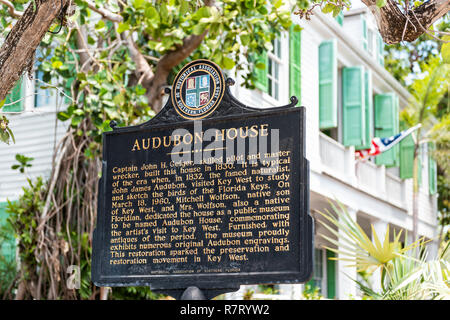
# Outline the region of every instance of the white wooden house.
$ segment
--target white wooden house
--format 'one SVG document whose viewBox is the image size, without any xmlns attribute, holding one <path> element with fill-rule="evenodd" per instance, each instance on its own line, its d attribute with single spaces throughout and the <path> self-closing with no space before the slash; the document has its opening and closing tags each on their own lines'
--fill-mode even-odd
<svg viewBox="0 0 450 320">
<path fill-rule="evenodd" d="M 306 107 L 306 151 L 310 166 L 310 214 L 317 218 L 315 212 L 330 208 L 329 201 L 337 199 L 346 206 L 349 212 L 363 227 L 367 233 L 371 235 L 371 223 L 381 236 L 389 225 L 391 231 L 412 230 L 412 168 L 411 145 L 408 141 L 374 160 L 362 162 L 355 161 L 354 150 L 368 145 L 374 135 L 392 135 L 400 129 L 398 118 L 399 111 L 407 105 L 410 95 L 383 67 L 383 44 L 377 32 L 373 18 L 365 6 L 348 11 L 336 19 L 318 12 L 308 21 L 300 20 L 295 15 L 292 19 L 304 29 L 299 33 L 286 33 L 274 42 L 274 49 L 259 58 L 266 60 L 267 69 L 260 71 L 256 90 L 247 90 L 241 86 L 242 80 L 238 74 L 232 93 L 246 105 L 264 108 L 289 104 L 290 95 L 298 95 L 301 105 Z M 55 146 L 66 131 L 66 124 L 58 121 L 56 117 L 60 104 L 54 90 L 36 89 L 34 82 L 27 79 L 15 90 L 13 98 L 22 97 L 21 101 L 3 111 L 19 112 L 7 114 L 17 142 L 11 145 L 0 144 L 0 217 L 5 218 L 5 201 L 19 199 L 22 186 L 26 186 L 26 176 L 12 170 L 16 153 L 35 158 L 26 174 L 31 177 L 49 176 Z M 356 269 L 346 267 L 344 263 L 328 260 L 332 253 L 322 248 L 324 242 L 317 234 L 315 240 L 315 269 L 312 281 L 326 298 L 345 299 L 358 296 L 355 284 L 346 275 L 356 277 Z M 436 165 L 427 153 L 427 145 L 422 145 L 421 168 L 420 201 L 418 233 L 429 239 L 435 239 L 437 231 Z M 279 285 L 280 298 L 299 299 L 304 285 Z M 244 287 L 238 293 L 226 295 L 231 299 L 241 297 Z M 323 227 L 316 222 L 316 234 L 324 233 Z M 13 250 L 11 245 L 3 244 L 3 252 Z"/>
<path fill-rule="evenodd" d="M 247 105 L 267 107 L 288 104 L 290 95 L 300 95 L 300 104 L 306 107 L 306 151 L 310 166 L 310 213 L 317 219 L 315 212 L 330 209 L 329 201 L 339 200 L 363 228 L 368 235 L 372 234 L 370 224 L 383 239 L 388 225 L 391 235 L 402 230 L 412 234 L 412 137 L 408 138 L 391 151 L 365 162 L 355 160 L 354 151 L 368 146 L 374 136 L 390 136 L 400 131 L 399 111 L 408 105 L 410 94 L 383 66 L 383 56 L 384 44 L 377 30 L 374 18 L 365 6 L 347 12 L 335 19 L 318 11 L 309 22 L 292 17 L 303 29 L 300 36 L 286 34 L 274 43 L 274 50 L 265 56 L 271 67 L 259 80 L 263 83 L 254 91 L 242 89 L 237 81 L 234 94 Z M 315 264 L 312 284 L 319 286 L 323 297 L 331 299 L 346 299 L 358 297 L 356 285 L 348 276 L 357 279 L 356 269 L 347 267 L 348 263 L 327 259 L 334 254 L 321 246 L 328 245 L 318 234 L 326 232 L 316 220 L 315 255 Z M 421 147 L 421 160 L 418 234 L 434 241 L 437 235 L 436 165 L 429 155 L 426 144 Z M 283 299 L 300 298 L 304 285 L 278 285 L 279 291 Z M 227 295 L 229 299 L 238 298 L 249 288 L 243 286 L 238 293 Z M 430 246 L 430 253 L 436 252 L 437 246 L 436 242 Z M 298 73 L 298 65 L 300 65 L 300 78 L 292 77 Z"/>
</svg>

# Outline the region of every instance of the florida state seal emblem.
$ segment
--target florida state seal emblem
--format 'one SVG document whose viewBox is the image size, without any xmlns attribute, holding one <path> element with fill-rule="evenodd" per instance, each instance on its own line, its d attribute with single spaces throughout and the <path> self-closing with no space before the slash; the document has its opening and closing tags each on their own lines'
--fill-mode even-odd
<svg viewBox="0 0 450 320">
<path fill-rule="evenodd" d="M 171 96 L 173 106 L 179 115 L 186 119 L 195 120 L 205 118 L 213 112 L 220 102 L 223 96 L 225 88 L 223 75 L 219 67 L 214 63 L 208 60 L 201 59 L 193 61 L 185 66 L 180 71 L 175 78 L 172 89 Z"/>
</svg>

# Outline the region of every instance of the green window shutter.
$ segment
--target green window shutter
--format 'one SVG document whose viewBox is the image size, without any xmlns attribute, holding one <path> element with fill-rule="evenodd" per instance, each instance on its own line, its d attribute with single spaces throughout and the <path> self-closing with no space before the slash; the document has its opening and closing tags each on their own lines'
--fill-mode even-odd
<svg viewBox="0 0 450 320">
<path fill-rule="evenodd" d="M 6 97 L 5 104 L 9 104 L 15 101 L 17 101 L 17 102 L 11 105 L 4 106 L 2 109 L 3 112 L 20 112 L 24 110 L 24 89 L 23 78 L 20 78 L 13 89 L 11 90 L 10 94 Z"/>
<path fill-rule="evenodd" d="M 335 17 L 337 18 L 335 18 L 338 23 L 338 24 L 342 26 L 343 25 L 344 17 L 343 10 L 341 10 L 337 16 Z"/>
<path fill-rule="evenodd" d="M 0 203 L 0 228 L 2 228 L 0 235 L 0 270 L 8 267 L 10 264 L 14 263 L 15 255 L 15 245 L 14 232 L 12 229 L 5 227 L 6 221 L 8 214 L 6 210 L 7 203 Z"/>
<path fill-rule="evenodd" d="M 260 90 L 267 93 L 268 91 L 268 58 L 267 53 L 265 50 L 263 53 L 256 56 L 254 73 L 256 78 L 255 83 L 255 87 Z M 260 66 L 264 65 L 265 67 L 264 68 L 260 68 L 256 67 L 256 65 Z"/>
<path fill-rule="evenodd" d="M 364 69 L 361 65 L 354 67 L 345 67 L 342 71 L 342 85 L 343 91 L 342 98 L 343 112 L 342 110 L 343 122 L 343 144 L 346 146 L 360 146 L 366 143 L 366 139 L 365 135 L 366 133 L 365 104 Z"/>
<path fill-rule="evenodd" d="M 336 296 L 336 262 L 335 260 L 331 260 L 331 258 L 335 258 L 336 254 L 330 250 L 326 250 L 326 255 L 327 261 L 326 265 L 327 279 L 327 298 L 330 299 L 334 299 Z"/>
<path fill-rule="evenodd" d="M 363 16 L 361 16 L 362 30 L 362 44 L 364 49 L 367 50 L 368 50 L 368 31 L 366 18 Z"/>
<path fill-rule="evenodd" d="M 293 27 L 292 26 L 289 34 L 290 44 L 289 46 L 290 50 L 290 58 L 289 73 L 290 77 L 289 81 L 290 87 L 290 96 L 296 96 L 299 101 L 298 105 L 300 105 L 301 95 L 301 32 L 297 32 L 293 31 Z"/>
<path fill-rule="evenodd" d="M 378 32 L 377 39 L 377 44 L 378 50 L 377 55 L 379 64 L 384 66 L 384 42 L 380 34 Z"/>
<path fill-rule="evenodd" d="M 393 93 L 386 93 L 384 94 L 379 94 L 375 96 L 374 112 L 375 132 L 375 136 L 382 138 L 393 136 L 399 132 L 399 128 L 398 101 L 398 97 Z M 388 167 L 397 166 L 398 164 L 398 144 L 392 148 L 375 157 L 375 161 L 377 165 L 384 165 Z"/>
<path fill-rule="evenodd" d="M 337 51 L 337 43 L 334 38 L 333 40 L 322 42 L 319 47 L 319 123 L 320 129 L 328 129 L 337 127 Z"/>
<path fill-rule="evenodd" d="M 369 69 L 364 71 L 364 95 L 365 101 L 364 105 L 365 111 L 365 137 L 364 139 L 365 143 L 358 146 L 356 146 L 356 150 L 367 149 L 371 147 L 371 142 L 373 138 L 373 113 L 372 90 L 372 77 L 371 70 Z"/>
<path fill-rule="evenodd" d="M 399 116 L 400 110 L 399 102 L 399 98 L 395 93 L 394 98 L 394 104 L 395 108 L 394 117 L 394 134 L 398 134 L 400 131 L 400 120 Z M 394 166 L 399 166 L 399 146 L 398 144 L 393 147 L 394 155 Z"/>
<path fill-rule="evenodd" d="M 432 154 L 435 149 L 435 147 L 434 143 L 428 143 L 428 167 L 429 187 L 429 194 L 433 195 L 436 194 L 437 190 L 437 166 L 436 161 L 432 158 Z"/>
<path fill-rule="evenodd" d="M 413 138 L 410 133 L 410 135 L 401 141 L 399 145 L 400 169 L 400 179 L 406 179 L 413 178 L 414 160 L 414 142 Z M 401 130 L 406 130 L 407 128 L 406 124 L 402 123 L 401 122 L 400 127 Z"/>
</svg>

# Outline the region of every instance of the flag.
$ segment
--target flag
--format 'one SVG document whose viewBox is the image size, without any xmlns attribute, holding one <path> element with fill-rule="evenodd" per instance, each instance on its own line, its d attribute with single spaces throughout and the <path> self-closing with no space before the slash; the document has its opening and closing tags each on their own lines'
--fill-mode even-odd
<svg viewBox="0 0 450 320">
<path fill-rule="evenodd" d="M 421 126 L 421 123 L 415 126 L 401 132 L 393 136 L 389 137 L 382 138 L 378 137 L 373 138 L 371 142 L 371 149 L 356 150 L 355 153 L 356 157 L 362 160 L 370 156 L 375 156 L 380 154 L 390 149 L 397 144 L 406 137 Z"/>
</svg>

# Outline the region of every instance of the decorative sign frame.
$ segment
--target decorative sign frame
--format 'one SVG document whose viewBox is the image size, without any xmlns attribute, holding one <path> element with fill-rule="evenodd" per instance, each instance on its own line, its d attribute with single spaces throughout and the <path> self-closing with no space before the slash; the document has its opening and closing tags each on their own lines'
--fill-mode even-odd
<svg viewBox="0 0 450 320">
<path fill-rule="evenodd" d="M 166 293 L 178 298 L 190 287 L 200 288 L 208 299 L 220 293 L 238 290 L 241 284 L 303 283 L 310 279 L 313 268 L 313 221 L 309 213 L 309 163 L 305 156 L 305 107 L 296 107 L 297 98 L 292 96 L 290 105 L 267 109 L 258 109 L 246 106 L 233 97 L 229 88 L 235 82 L 230 78 L 225 81 L 220 68 L 209 60 L 196 60 L 186 65 L 177 75 L 165 107 L 151 120 L 140 125 L 120 128 L 112 124 L 113 131 L 103 133 L 103 165 L 99 188 L 97 225 L 94 232 L 92 266 L 92 280 L 96 286 L 150 286 L 153 291 Z M 273 142 L 277 139 L 277 149 L 272 146 L 264 153 L 259 149 L 251 156 L 250 138 L 263 140 Z M 230 165 L 228 156 L 231 147 L 240 150 L 236 143 L 240 136 L 244 142 L 241 157 L 235 155 Z M 221 141 L 224 147 L 211 147 L 205 136 L 210 129 L 212 143 Z M 195 159 L 201 153 L 200 162 L 182 162 L 187 153 Z M 277 157 L 265 162 L 259 158 L 264 154 Z"/>
</svg>

